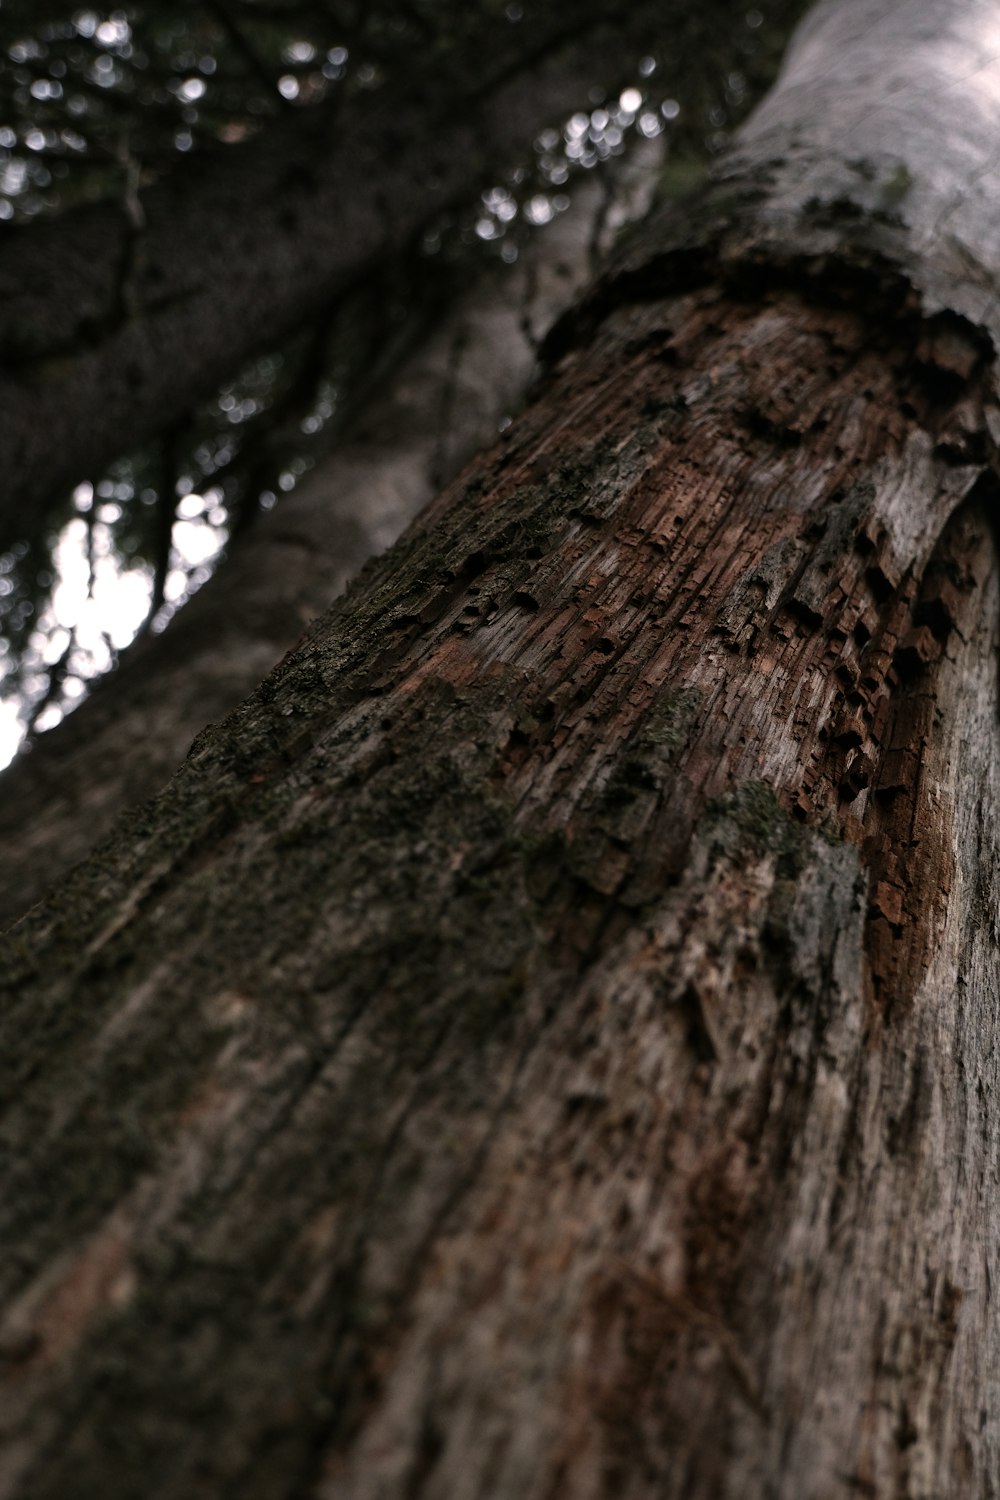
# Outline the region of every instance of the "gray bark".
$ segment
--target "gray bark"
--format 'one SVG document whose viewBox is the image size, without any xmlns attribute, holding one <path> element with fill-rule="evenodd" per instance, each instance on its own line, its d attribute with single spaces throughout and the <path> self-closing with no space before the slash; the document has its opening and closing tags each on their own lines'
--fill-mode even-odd
<svg viewBox="0 0 1000 1500">
<path fill-rule="evenodd" d="M 998 858 L 1000 852 L 994 448 L 995 366 L 988 311 L 971 305 L 987 246 L 941 306 L 951 243 L 930 232 L 936 168 L 920 147 L 898 223 L 848 209 L 815 216 L 874 103 L 860 94 L 827 147 L 788 165 L 794 114 L 807 143 L 826 71 L 880 56 L 879 91 L 916 117 L 952 86 L 956 48 L 967 48 L 965 130 L 981 127 L 973 174 L 993 161 L 1000 109 L 971 24 L 993 26 L 990 4 L 824 1 L 794 46 L 783 81 L 724 172 L 737 223 L 722 234 L 721 186 L 681 226 L 659 224 L 562 331 L 560 368 L 505 441 L 465 474 L 238 711 L 200 737 L 173 783 L 10 935 L 3 1053 L 8 1073 L 3 1347 L 12 1368 L 0 1493 L 7 1500 L 140 1500 L 628 1497 L 985 1500 L 1000 1493 L 997 1170 Z M 921 100 L 907 92 L 910 41 L 934 25 Z"/>
<path fill-rule="evenodd" d="M 649 142 L 626 161 L 609 166 L 602 180 L 578 184 L 571 207 L 532 242 L 514 267 L 483 270 L 479 284 L 457 299 L 428 337 L 369 404 L 351 436 L 252 530 L 162 636 L 146 637 L 83 705 L 0 776 L 0 840 L 7 852 L 0 873 L 0 928 L 15 920 L 101 839 L 124 808 L 153 794 L 180 763 L 195 735 L 206 723 L 232 710 L 342 590 L 367 559 L 387 548 L 442 484 L 496 435 L 499 421 L 521 406 L 542 336 L 589 279 L 619 230 L 647 210 L 661 154 L 659 142 Z"/>
<path fill-rule="evenodd" d="M 741 267 L 758 262 L 771 277 L 789 262 L 823 272 L 825 257 L 838 264 L 849 250 L 853 272 L 901 279 L 925 318 L 960 316 L 995 339 L 1000 328 L 1000 225 L 996 211 L 1000 164 L 992 143 L 1000 100 L 1000 71 L 992 12 L 985 2 L 958 7 L 949 0 L 920 0 L 909 8 L 891 0 L 840 0 L 816 6 L 801 26 L 776 87 L 741 130 L 738 143 L 699 206 L 705 234 L 710 225 L 720 258 Z M 677 220 L 663 229 L 663 249 L 690 239 L 690 227 Z"/>
</svg>

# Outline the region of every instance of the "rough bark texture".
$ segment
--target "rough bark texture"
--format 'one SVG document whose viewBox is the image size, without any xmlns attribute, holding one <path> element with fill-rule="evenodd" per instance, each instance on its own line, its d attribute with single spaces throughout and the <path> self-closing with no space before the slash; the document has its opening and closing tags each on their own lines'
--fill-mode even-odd
<svg viewBox="0 0 1000 1500">
<path fill-rule="evenodd" d="M 6 230 L 0 254 L 0 473 L 0 551 L 24 536 L 35 537 L 52 501 L 123 453 L 167 430 L 216 389 L 249 354 L 279 342 L 378 258 L 397 253 L 456 200 L 473 192 L 487 171 L 528 151 L 539 128 L 575 108 L 594 83 L 595 55 L 609 87 L 631 76 L 640 53 L 664 28 L 662 6 L 642 0 L 611 25 L 602 4 L 586 5 L 571 24 L 555 5 L 544 5 L 520 28 L 499 17 L 474 58 L 449 59 L 446 48 L 435 75 L 400 80 L 344 112 L 332 105 L 298 112 L 242 144 L 192 159 L 142 194 L 143 228 L 137 232 L 122 205 L 112 202 L 82 208 L 55 221 Z"/>
<path fill-rule="evenodd" d="M 218 572 L 162 636 L 148 637 L 127 653 L 121 667 L 78 709 L 0 776 L 0 842 L 7 851 L 0 872 L 0 929 L 16 919 L 107 834 L 120 810 L 153 794 L 177 767 L 200 728 L 235 707 L 340 592 L 367 559 L 386 548 L 432 496 L 472 455 L 495 438 L 500 420 L 521 406 L 542 335 L 592 275 L 617 231 L 647 210 L 661 154 L 658 142 L 652 142 L 578 188 L 571 208 L 532 243 L 514 268 L 483 269 L 478 283 L 441 314 L 423 344 L 374 397 L 344 444 L 241 540 Z"/>
<path fill-rule="evenodd" d="M 995 1497 L 1000 1491 L 998 1260 L 998 701 L 993 356 L 984 328 L 922 307 L 916 260 L 873 268 L 856 221 L 821 276 L 809 246 L 766 278 L 744 215 L 747 256 L 667 254 L 662 237 L 600 289 L 542 398 L 230 718 L 201 737 L 175 781 L 8 939 L 4 1060 L 13 1086 L 1 1126 L 9 1178 L 4 1197 L 5 1500 L 136 1500 L 640 1497 L 697 1500 Z M 871 15 L 937 17 L 940 47 L 990 4 L 866 5 L 865 48 L 880 43 Z M 862 7 L 828 0 L 801 44 L 845 46 L 840 21 Z"/>
</svg>

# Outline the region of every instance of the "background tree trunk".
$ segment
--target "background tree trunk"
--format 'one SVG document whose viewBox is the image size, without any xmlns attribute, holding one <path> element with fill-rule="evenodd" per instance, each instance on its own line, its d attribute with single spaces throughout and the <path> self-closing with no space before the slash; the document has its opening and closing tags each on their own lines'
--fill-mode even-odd
<svg viewBox="0 0 1000 1500">
<path fill-rule="evenodd" d="M 141 226 L 114 200 L 75 209 L 54 220 L 7 229 L 0 253 L 0 472 L 0 552 L 24 537 L 35 538 L 56 496 L 174 425 L 254 353 L 280 342 L 378 261 L 405 251 L 423 228 L 476 190 L 492 167 L 530 151 L 539 129 L 575 109 L 594 83 L 595 57 L 607 87 L 630 80 L 643 51 L 669 28 L 661 4 L 638 0 L 610 24 L 603 3 L 584 4 L 569 22 L 559 6 L 537 5 L 521 26 L 512 26 L 500 10 L 492 25 L 483 25 L 476 56 L 442 47 L 433 77 L 406 75 L 369 97 L 296 111 L 243 143 L 196 155 L 140 193 Z"/>
<path fill-rule="evenodd" d="M 327 1497 L 693 1497 L 697 1500 L 988 1497 L 998 1494 L 997 1161 L 998 640 L 988 185 L 1000 120 L 1000 65 L 990 59 L 988 0 L 826 0 L 800 34 L 782 81 L 700 209 L 650 232 L 549 345 L 558 365 L 538 402 L 223 724 L 203 734 L 172 784 L 10 935 L 7 958 L 5 1159 L 3 1348 L 11 1365 L 0 1495 L 16 1500 Z M 858 78 L 870 59 L 900 147 L 880 155 L 888 126 Z"/>
<path fill-rule="evenodd" d="M 369 558 L 389 545 L 430 498 L 472 455 L 495 439 L 500 420 L 521 406 L 542 336 L 595 272 L 595 256 L 605 257 L 616 232 L 648 210 L 662 150 L 651 141 L 596 180 L 578 185 L 571 208 L 535 239 L 514 267 L 483 267 L 479 282 L 441 311 L 415 351 L 373 396 L 337 450 L 234 545 L 233 554 L 162 635 L 143 638 L 86 702 L 0 775 L 0 840 L 7 852 L 0 873 L 0 929 L 16 919 L 106 834 L 122 809 L 152 795 L 178 766 L 198 730 L 237 705 Z"/>
</svg>

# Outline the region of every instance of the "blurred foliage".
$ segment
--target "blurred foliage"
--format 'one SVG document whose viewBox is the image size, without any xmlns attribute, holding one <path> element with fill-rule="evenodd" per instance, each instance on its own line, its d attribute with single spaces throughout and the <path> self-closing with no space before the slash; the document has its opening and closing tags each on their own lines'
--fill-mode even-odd
<svg viewBox="0 0 1000 1500">
<path fill-rule="evenodd" d="M 512 263 L 526 240 L 567 207 L 574 180 L 643 138 L 665 134 L 679 171 L 690 174 L 725 145 L 730 130 L 769 81 L 800 0 L 762 0 L 755 6 L 708 0 L 702 6 L 665 6 L 670 30 L 657 54 L 635 58 L 635 79 L 611 99 L 594 89 L 569 120 L 555 120 L 539 135 L 533 160 L 497 162 L 495 178 L 466 209 L 429 226 L 407 257 L 375 267 L 333 306 L 311 309 L 308 324 L 281 349 L 265 350 L 148 451 L 126 453 L 103 475 L 90 475 L 47 516 L 47 550 L 21 545 L 0 559 L 0 664 L 30 723 L 54 723 L 90 677 L 110 666 L 122 641 L 97 624 L 86 630 L 70 620 L 57 592 L 69 546 L 88 569 L 91 605 L 117 570 L 143 579 L 147 627 L 157 628 L 210 571 L 213 553 L 279 498 L 349 426 L 369 393 L 483 256 Z M 614 8 L 589 0 L 571 8 L 540 0 L 195 0 L 102 7 L 58 4 L 58 0 L 4 0 L 0 7 L 0 220 L 26 225 L 79 204 L 112 197 L 141 223 L 138 194 L 186 158 L 247 138 L 293 110 L 350 108 L 356 96 L 406 87 L 461 94 L 545 55 L 587 20 L 607 20 Z"/>
</svg>

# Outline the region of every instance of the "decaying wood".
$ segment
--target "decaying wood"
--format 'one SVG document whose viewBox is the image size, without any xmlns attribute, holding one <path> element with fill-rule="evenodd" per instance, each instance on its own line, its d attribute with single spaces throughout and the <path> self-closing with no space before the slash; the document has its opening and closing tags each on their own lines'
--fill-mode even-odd
<svg viewBox="0 0 1000 1500">
<path fill-rule="evenodd" d="M 996 1497 L 1000 1472 L 997 1186 L 998 820 L 995 375 L 988 327 L 930 305 L 910 262 L 876 261 L 853 216 L 834 264 L 786 250 L 756 254 L 744 211 L 745 258 L 707 235 L 698 259 L 656 238 L 603 285 L 552 347 L 565 350 L 540 399 L 231 717 L 202 736 L 171 786 L 13 933 L 8 949 L 6 1162 L 3 1347 L 9 1359 L 0 1494 L 10 1500 L 407 1497 L 689 1497 L 694 1500 Z M 989 5 L 894 4 L 872 12 L 938 24 L 941 46 Z M 841 9 L 830 0 L 803 38 L 809 48 Z"/>
</svg>

